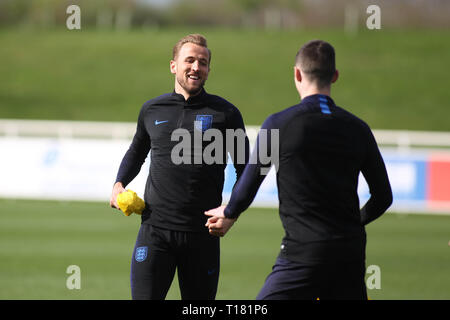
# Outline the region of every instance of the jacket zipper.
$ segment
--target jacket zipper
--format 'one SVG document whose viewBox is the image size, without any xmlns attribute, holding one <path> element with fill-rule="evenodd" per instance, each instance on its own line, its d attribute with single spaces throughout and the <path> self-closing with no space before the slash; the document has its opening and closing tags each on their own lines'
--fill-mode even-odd
<svg viewBox="0 0 450 320">
<path fill-rule="evenodd" d="M 182 127 L 185 115 L 185 110 L 186 104 L 184 104 L 183 107 L 183 109 L 180 116 L 178 120 L 177 127 L 177 128 L 181 128 Z"/>
</svg>

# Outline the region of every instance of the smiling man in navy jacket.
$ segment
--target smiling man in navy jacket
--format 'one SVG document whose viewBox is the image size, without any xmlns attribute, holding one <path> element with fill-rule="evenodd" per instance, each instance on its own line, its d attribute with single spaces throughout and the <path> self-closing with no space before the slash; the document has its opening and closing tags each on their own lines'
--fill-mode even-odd
<svg viewBox="0 0 450 320">
<path fill-rule="evenodd" d="M 338 78 L 338 72 L 335 68 L 335 51 L 331 45 L 321 40 L 307 42 L 297 53 L 294 71 L 294 81 L 302 102 L 269 117 L 262 126 L 262 130 L 278 130 L 279 141 L 271 141 L 269 132 L 258 136 L 255 148 L 242 176 L 234 188 L 228 205 L 205 212 L 211 218 L 206 222 L 211 234 L 223 236 L 239 216 L 252 202 L 265 176 L 262 172 L 272 163 L 260 160 L 258 149 L 271 150 L 274 143 L 278 143 L 279 159 L 271 159 L 277 168 L 277 182 L 279 197 L 279 213 L 285 232 L 278 258 L 257 299 L 367 299 L 365 283 L 365 256 L 366 240 L 365 225 L 379 217 L 392 204 L 392 193 L 384 163 L 371 130 L 365 122 L 336 105 L 330 96 L 331 86 Z M 360 211 L 357 191 L 358 178 L 361 171 L 370 187 L 371 197 Z"/>
<path fill-rule="evenodd" d="M 142 215 L 142 222 L 136 242 L 131 265 L 131 288 L 133 299 L 165 299 L 177 268 L 180 290 L 182 299 L 215 299 L 219 277 L 220 259 L 219 237 L 211 236 L 204 227 L 206 220 L 204 211 L 219 206 L 222 201 L 222 193 L 224 182 L 224 170 L 230 153 L 238 179 L 242 173 L 249 156 L 249 146 L 242 117 L 238 109 L 223 98 L 206 93 L 204 86 L 210 70 L 211 53 L 203 36 L 194 33 L 181 39 L 173 48 L 173 58 L 170 63 L 170 69 L 175 78 L 175 88 L 173 92 L 162 95 L 146 102 L 140 110 L 135 136 L 120 165 L 110 202 L 111 207 L 118 208 L 117 197 L 137 175 L 149 152 L 151 151 L 150 170 L 146 185 L 144 199 L 146 207 Z M 200 146 L 194 145 L 179 156 L 190 161 L 174 161 L 172 152 L 178 143 L 172 134 L 181 129 L 191 137 L 200 134 L 204 134 L 210 129 L 214 129 L 225 137 L 227 130 L 243 130 L 244 136 L 230 136 L 231 142 L 223 140 L 222 160 L 211 163 L 199 162 L 194 160 L 200 153 L 200 159 L 207 144 L 203 140 Z"/>
</svg>

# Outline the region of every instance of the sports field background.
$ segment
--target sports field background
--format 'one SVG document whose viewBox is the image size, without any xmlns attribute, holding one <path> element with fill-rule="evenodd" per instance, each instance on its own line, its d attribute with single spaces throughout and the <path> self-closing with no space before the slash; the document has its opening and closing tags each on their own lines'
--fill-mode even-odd
<svg viewBox="0 0 450 320">
<path fill-rule="evenodd" d="M 140 217 L 134 215 L 126 217 L 118 211 L 110 209 L 106 203 L 63 202 L 0 200 L 2 211 L 0 218 L 0 299 L 130 299 L 129 278 L 130 261 Z M 367 265 L 378 265 L 381 270 L 381 289 L 367 290 L 371 299 L 450 299 L 448 269 L 450 263 L 448 226 L 450 222 L 450 216 L 440 216 L 410 215 L 389 213 L 367 227 L 368 240 L 367 253 Z M 225 238 L 221 240 L 222 260 L 218 299 L 254 299 L 269 272 L 276 257 L 283 234 L 276 209 L 258 209 L 254 208 L 244 213 Z M 81 268 L 81 290 L 68 290 L 66 286 L 66 268 L 73 263 Z M 169 293 L 168 299 L 180 299 L 176 279 Z"/>
<path fill-rule="evenodd" d="M 365 120 L 375 129 L 450 130 L 450 109 L 448 105 L 450 95 L 446 70 L 450 70 L 450 53 L 449 30 L 363 30 L 355 36 L 350 36 L 339 30 L 275 31 L 186 27 L 182 29 L 166 29 L 153 31 L 111 32 L 54 30 L 33 32 L 19 29 L 0 29 L 0 118 L 52 119 L 102 121 L 136 121 L 140 108 L 145 101 L 172 90 L 174 80 L 168 69 L 172 48 L 175 42 L 187 33 L 199 32 L 207 36 L 212 53 L 211 72 L 205 88 L 209 92 L 223 96 L 240 109 L 247 125 L 260 125 L 270 114 L 300 102 L 293 81 L 293 66 L 296 52 L 304 42 L 317 38 L 327 40 L 335 46 L 340 78 L 333 87 L 332 95 L 337 103 Z"/>
<path fill-rule="evenodd" d="M 211 73 L 206 88 L 209 92 L 223 96 L 239 107 L 247 124 L 260 125 L 267 116 L 299 101 L 292 79 L 292 66 L 295 54 L 302 43 L 313 38 L 325 39 L 335 46 L 337 53 L 337 65 L 341 76 L 331 92 L 337 103 L 365 120 L 375 129 L 397 129 L 450 131 L 450 92 L 446 75 L 450 67 L 450 51 L 449 32 L 441 30 L 398 30 L 362 31 L 354 36 L 331 30 L 276 31 L 186 28 L 149 31 L 109 32 L 54 30 L 34 31 L 3 28 L 0 33 L 0 118 L 118 121 L 135 121 L 140 107 L 146 100 L 172 90 L 174 81 L 169 71 L 171 48 L 177 40 L 187 33 L 200 32 L 207 36 L 212 53 Z M 139 216 L 126 217 L 108 207 L 108 199 L 101 203 L 0 199 L 0 299 L 129 299 L 129 268 L 132 250 L 139 225 Z M 381 269 L 381 290 L 368 290 L 371 299 L 450 299 L 450 279 L 448 272 L 450 265 L 450 216 L 389 213 L 368 226 L 367 265 L 378 265 Z M 282 232 L 276 209 L 254 209 L 247 211 L 222 242 L 222 265 L 218 299 L 253 299 L 261 287 L 278 253 Z M 73 264 L 81 267 L 82 290 L 68 290 L 65 285 L 67 277 L 66 268 Z M 176 279 L 167 298 L 179 299 Z"/>
</svg>

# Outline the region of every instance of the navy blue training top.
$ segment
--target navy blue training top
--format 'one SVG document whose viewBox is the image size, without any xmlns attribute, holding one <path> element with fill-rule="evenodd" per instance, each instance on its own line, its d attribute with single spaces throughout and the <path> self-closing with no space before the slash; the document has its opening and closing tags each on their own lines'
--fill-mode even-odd
<svg viewBox="0 0 450 320">
<path fill-rule="evenodd" d="M 339 261 L 360 261 L 365 258 L 366 235 L 364 226 L 381 215 L 392 204 L 392 193 L 385 166 L 372 132 L 366 123 L 352 114 L 337 106 L 329 96 L 315 94 L 304 98 L 300 103 L 268 117 L 261 127 L 267 131 L 267 135 L 262 136 L 260 131 L 255 148 L 241 178 L 236 184 L 224 213 L 229 218 L 237 218 L 252 202 L 265 176 L 261 174 L 261 169 L 269 167 L 274 163 L 278 165 L 277 182 L 279 201 L 279 213 L 285 232 L 279 256 L 306 264 L 328 263 Z M 274 159 L 268 164 L 259 156 L 258 149 L 270 150 L 277 141 L 273 141 L 271 134 L 272 130 L 279 130 L 279 154 L 278 163 Z M 360 171 L 364 175 L 370 189 L 371 197 L 361 210 L 357 193 L 358 179 Z"/>
<path fill-rule="evenodd" d="M 199 94 L 186 100 L 182 95 L 174 92 L 165 94 L 148 101 L 141 108 L 138 119 L 136 131 L 130 146 L 121 163 L 116 180 L 126 186 L 136 177 L 149 152 L 151 157 L 150 168 L 145 189 L 144 199 L 146 207 L 142 215 L 142 222 L 172 230 L 202 232 L 207 232 L 205 211 L 220 206 L 222 202 L 222 193 L 224 182 L 224 173 L 229 153 L 232 159 L 241 159 L 240 163 L 233 161 L 238 179 L 242 173 L 249 158 L 249 145 L 242 117 L 238 109 L 225 99 L 202 90 Z M 194 145 L 195 135 L 204 135 L 209 128 L 219 130 L 223 138 L 222 160 L 210 164 L 202 159 L 199 163 L 194 157 L 201 155 L 214 141 L 201 141 L 201 146 Z M 172 151 L 185 141 L 191 140 L 186 150 L 181 148 L 178 152 L 182 158 L 191 160 L 179 163 L 173 159 Z M 227 129 L 244 129 L 245 142 L 239 144 L 238 138 L 225 135 Z M 183 129 L 186 134 L 186 140 L 181 136 L 174 140 L 173 133 L 178 129 Z M 227 141 L 228 137 L 237 141 Z"/>
</svg>

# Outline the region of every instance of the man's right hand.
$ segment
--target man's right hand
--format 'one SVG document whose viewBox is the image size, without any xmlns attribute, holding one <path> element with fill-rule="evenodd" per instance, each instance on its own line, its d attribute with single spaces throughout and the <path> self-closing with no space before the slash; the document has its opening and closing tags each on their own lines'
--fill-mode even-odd
<svg viewBox="0 0 450 320">
<path fill-rule="evenodd" d="M 204 214 L 210 217 L 207 221 L 206 226 L 208 228 L 211 235 L 223 237 L 233 225 L 236 219 L 230 219 L 225 217 L 224 212 L 226 205 L 221 206 L 207 211 Z"/>
<path fill-rule="evenodd" d="M 121 193 L 126 191 L 121 182 L 118 182 L 114 184 L 110 200 L 110 206 L 113 208 L 119 209 L 120 211 L 117 201 L 117 196 Z"/>
</svg>

